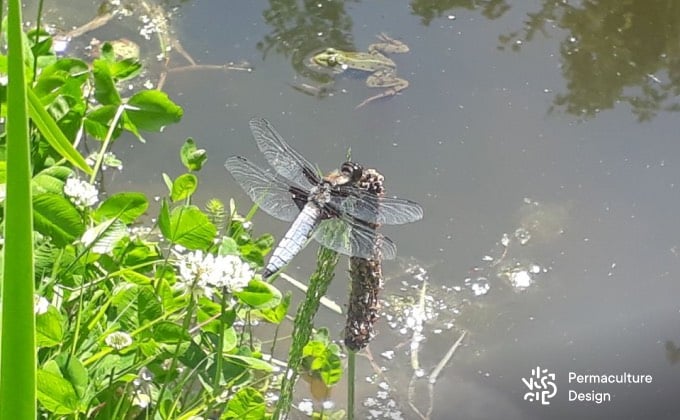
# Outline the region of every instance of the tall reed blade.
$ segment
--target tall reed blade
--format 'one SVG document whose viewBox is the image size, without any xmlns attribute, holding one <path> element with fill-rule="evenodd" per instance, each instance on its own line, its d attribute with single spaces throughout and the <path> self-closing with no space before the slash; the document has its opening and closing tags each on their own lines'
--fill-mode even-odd
<svg viewBox="0 0 680 420">
<path fill-rule="evenodd" d="M 36 417 L 36 374 L 34 302 L 34 291 L 31 195 L 31 173 L 25 76 L 22 34 L 21 1 L 9 0 L 8 5 L 8 28 L 7 32 L 8 52 L 7 129 L 7 180 L 4 221 L 5 227 L 2 290 L 2 329 L 0 361 L 0 419 L 30 419 Z"/>
</svg>

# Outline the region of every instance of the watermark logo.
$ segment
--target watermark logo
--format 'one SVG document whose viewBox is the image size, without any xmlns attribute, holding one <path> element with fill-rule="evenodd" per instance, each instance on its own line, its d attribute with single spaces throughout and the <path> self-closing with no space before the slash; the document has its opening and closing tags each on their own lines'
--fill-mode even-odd
<svg viewBox="0 0 680 420">
<path fill-rule="evenodd" d="M 522 378 L 522 381 L 529 390 L 529 391 L 525 393 L 523 399 L 526 401 L 540 401 L 541 405 L 550 405 L 550 399 L 556 395 L 557 389 L 555 382 L 556 376 L 554 373 L 550 373 L 547 369 L 541 369 L 538 365 L 536 368 L 532 369 L 530 378 Z"/>
</svg>

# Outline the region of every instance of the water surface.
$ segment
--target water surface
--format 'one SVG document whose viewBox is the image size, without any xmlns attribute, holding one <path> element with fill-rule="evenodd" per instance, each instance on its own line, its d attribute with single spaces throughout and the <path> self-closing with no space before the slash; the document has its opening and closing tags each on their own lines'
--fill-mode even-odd
<svg viewBox="0 0 680 420">
<path fill-rule="evenodd" d="M 507 1 L 265 1 L 229 2 L 213 0 L 181 3 L 174 21 L 175 34 L 198 63 L 211 64 L 248 60 L 254 72 L 194 71 L 170 74 L 164 88 L 186 110 L 182 123 L 148 139 L 147 145 L 118 146 L 127 168 L 113 180 L 122 189 L 140 189 L 162 195 L 161 173 L 180 174 L 178 149 L 189 135 L 209 152 L 209 163 L 201 176 L 201 197 L 234 197 L 245 213 L 251 203 L 222 167 L 225 157 L 239 154 L 264 164 L 247 129 L 250 116 L 265 116 L 293 146 L 326 171 L 337 167 L 350 147 L 355 160 L 379 169 L 386 177 L 388 192 L 415 200 L 426 209 L 421 223 L 386 229 L 386 233 L 399 245 L 400 260 L 384 264 L 389 279 L 384 294 L 413 304 L 427 279 L 426 295 L 432 311 L 427 321 L 382 318 L 372 352 L 376 364 L 387 368 L 383 378 L 361 357 L 359 389 L 364 416 L 418 418 L 408 402 L 407 386 L 414 373 L 409 351 L 416 330 L 424 335 L 418 351 L 424 379 L 418 379 L 412 403 L 424 414 L 430 406 L 426 379 L 463 330 L 468 331 L 463 345 L 443 368 L 434 387 L 431 419 L 679 418 L 677 391 L 680 381 L 676 342 L 680 344 L 680 267 L 678 235 L 680 151 L 677 110 L 680 4 L 670 1 L 511 2 Z M 410 80 L 410 87 L 401 94 L 354 111 L 354 106 L 373 93 L 361 78 L 315 74 L 303 66 L 304 56 L 327 46 L 364 51 L 381 31 L 408 43 L 412 52 L 393 56 L 400 76 Z M 537 365 L 556 374 L 557 393 L 546 407 L 523 399 L 528 390 L 523 381 Z M 567 383 L 570 370 L 582 374 L 640 373 L 654 376 L 652 385 L 591 385 Z M 315 244 L 291 263 L 287 273 L 304 280 L 314 268 Z M 569 390 L 610 392 L 614 400 L 602 403 L 568 401 Z M 258 231 L 281 235 L 288 226 L 261 214 L 255 219 Z M 332 96 L 308 96 L 292 87 L 304 84 L 323 86 L 335 79 Z M 331 298 L 344 303 L 348 289 L 342 265 L 331 291 Z M 343 319 L 323 312 L 318 323 L 336 326 L 339 338 Z"/>
</svg>

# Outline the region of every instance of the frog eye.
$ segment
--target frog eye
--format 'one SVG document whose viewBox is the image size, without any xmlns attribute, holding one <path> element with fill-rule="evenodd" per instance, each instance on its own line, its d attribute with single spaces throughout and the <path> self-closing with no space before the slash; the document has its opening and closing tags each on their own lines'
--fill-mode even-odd
<svg viewBox="0 0 680 420">
<path fill-rule="evenodd" d="M 337 60 L 337 56 L 335 55 L 330 55 L 327 60 L 327 62 L 330 66 L 334 66 L 338 64 Z"/>
</svg>

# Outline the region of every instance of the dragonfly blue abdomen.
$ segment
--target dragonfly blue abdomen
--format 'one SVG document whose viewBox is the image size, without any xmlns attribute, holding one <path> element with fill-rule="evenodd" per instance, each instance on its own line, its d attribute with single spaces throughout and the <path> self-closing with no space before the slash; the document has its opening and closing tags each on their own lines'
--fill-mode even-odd
<svg viewBox="0 0 680 420">
<path fill-rule="evenodd" d="M 263 273 L 263 278 L 266 279 L 273 275 L 290 262 L 294 257 L 306 244 L 311 237 L 320 220 L 321 209 L 314 203 L 308 203 L 302 210 L 282 239 L 274 251 L 267 264 Z"/>
</svg>

